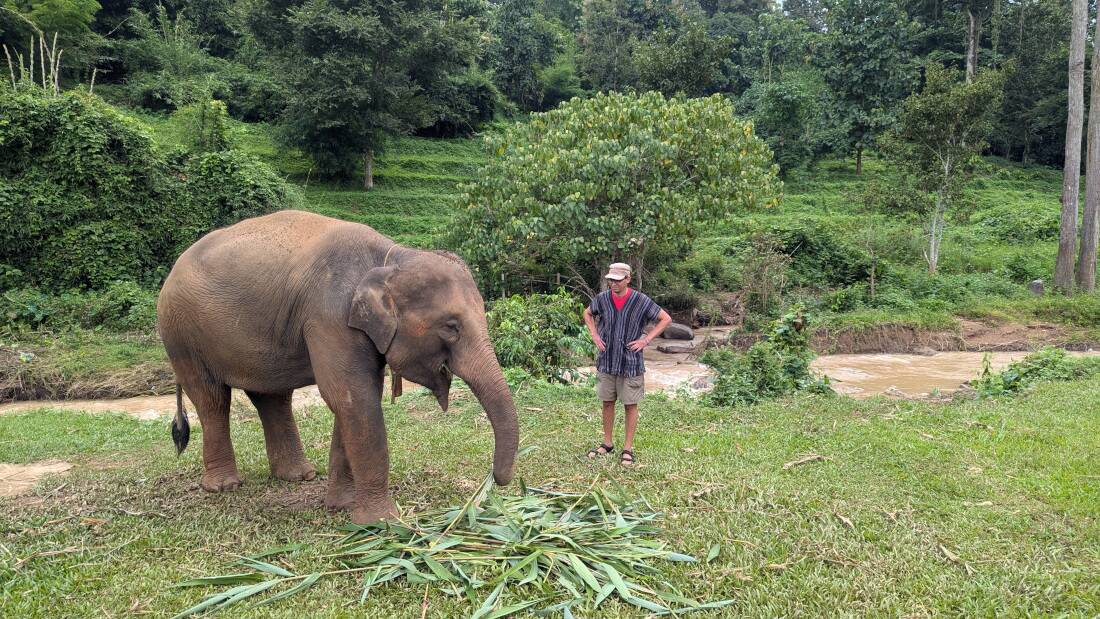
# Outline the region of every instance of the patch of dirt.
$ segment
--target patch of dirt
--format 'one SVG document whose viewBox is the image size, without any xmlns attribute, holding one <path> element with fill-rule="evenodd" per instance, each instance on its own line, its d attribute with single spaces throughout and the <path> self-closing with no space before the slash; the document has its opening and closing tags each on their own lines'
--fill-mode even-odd
<svg viewBox="0 0 1100 619">
<path fill-rule="evenodd" d="M 0 463 L 0 497 L 15 497 L 30 491 L 39 479 L 47 475 L 62 474 L 73 468 L 72 464 L 58 460 L 47 460 L 28 464 L 14 464 Z"/>
</svg>

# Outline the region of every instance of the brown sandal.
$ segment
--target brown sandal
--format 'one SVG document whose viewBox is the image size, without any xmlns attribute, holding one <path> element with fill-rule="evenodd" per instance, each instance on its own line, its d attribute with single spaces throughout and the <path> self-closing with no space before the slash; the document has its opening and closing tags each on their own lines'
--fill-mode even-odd
<svg viewBox="0 0 1100 619">
<path fill-rule="evenodd" d="M 629 467 L 634 465 L 636 460 L 635 456 L 632 450 L 626 449 L 622 449 L 620 456 L 620 465 L 623 466 Z"/>
<path fill-rule="evenodd" d="M 592 449 L 587 452 L 587 456 L 590 460 L 600 456 L 604 456 L 612 454 L 615 449 L 613 445 L 602 444 L 597 447 Z"/>
</svg>

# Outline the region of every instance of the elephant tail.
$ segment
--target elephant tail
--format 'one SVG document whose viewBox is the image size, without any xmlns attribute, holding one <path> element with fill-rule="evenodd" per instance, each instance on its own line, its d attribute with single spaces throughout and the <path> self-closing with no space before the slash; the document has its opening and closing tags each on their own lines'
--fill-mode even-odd
<svg viewBox="0 0 1100 619">
<path fill-rule="evenodd" d="M 183 405 L 183 390 L 177 382 L 176 389 L 177 411 L 172 423 L 172 438 L 177 450 L 177 456 L 181 454 L 185 449 L 189 441 L 190 435 L 190 428 L 187 416 L 186 411 Z"/>
</svg>

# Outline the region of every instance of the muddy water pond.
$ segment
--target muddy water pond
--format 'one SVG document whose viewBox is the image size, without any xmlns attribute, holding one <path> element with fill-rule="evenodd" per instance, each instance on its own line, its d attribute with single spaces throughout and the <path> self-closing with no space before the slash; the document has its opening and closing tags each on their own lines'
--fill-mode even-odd
<svg viewBox="0 0 1100 619">
<path fill-rule="evenodd" d="M 927 355 L 878 353 L 823 355 L 812 361 L 813 372 L 828 376 L 835 391 L 858 399 L 882 394 L 906 398 L 924 398 L 937 394 L 948 394 L 959 389 L 962 384 L 979 376 L 982 370 L 984 356 L 989 353 L 991 370 L 998 371 L 1029 354 L 1025 351 L 1006 352 L 943 352 Z M 685 387 L 692 392 L 704 391 L 710 387 L 710 371 L 687 354 L 672 355 L 656 354 L 651 357 L 647 354 L 647 387 L 673 392 Z M 1095 352 L 1083 353 L 1070 352 L 1074 356 L 1100 354 Z"/>
<path fill-rule="evenodd" d="M 812 367 L 816 373 L 828 376 L 833 387 L 838 393 L 858 398 L 882 394 L 906 398 L 922 398 L 937 394 L 948 394 L 958 389 L 961 384 L 980 376 L 985 352 L 940 352 L 928 355 L 875 353 L 823 355 L 813 360 Z M 673 393 L 685 390 L 691 393 L 706 391 L 712 386 L 712 373 L 690 353 L 665 353 L 649 347 L 645 353 L 647 390 Z M 86 401 L 34 402 L 23 401 L 0 404 L 0 415 L 41 408 L 103 412 L 112 411 L 123 412 L 140 419 L 149 420 L 171 416 L 175 411 L 175 396 L 156 396 L 115 400 Z M 316 388 L 312 386 L 295 391 L 294 408 L 324 404 Z M 1029 354 L 1023 351 L 989 353 L 991 368 L 996 371 Z M 251 408 L 243 394 L 234 391 L 234 406 Z M 594 367 L 580 368 L 581 375 L 594 372 Z M 187 408 L 194 422 L 194 407 L 188 401 Z M 1100 352 L 1072 353 L 1070 355 L 1096 355 Z"/>
</svg>

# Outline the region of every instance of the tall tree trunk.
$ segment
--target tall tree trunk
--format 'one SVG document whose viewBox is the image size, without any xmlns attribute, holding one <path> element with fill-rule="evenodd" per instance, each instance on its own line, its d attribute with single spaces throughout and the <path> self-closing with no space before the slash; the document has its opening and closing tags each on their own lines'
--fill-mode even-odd
<svg viewBox="0 0 1100 619">
<path fill-rule="evenodd" d="M 1054 286 L 1065 294 L 1072 295 L 1074 283 L 1074 266 L 1076 249 L 1078 206 L 1083 115 L 1083 84 L 1085 57 L 1085 37 L 1087 29 L 1088 9 L 1087 0 L 1073 0 L 1073 8 L 1069 60 L 1068 113 L 1066 128 L 1065 153 L 1059 245 L 1054 276 Z"/>
<path fill-rule="evenodd" d="M 863 146 L 858 144 L 856 151 L 856 174 L 861 176 L 862 172 L 862 160 Z"/>
<path fill-rule="evenodd" d="M 364 190 L 370 190 L 374 187 L 373 174 L 373 160 L 374 156 L 373 149 L 368 149 L 367 153 L 364 156 L 364 173 L 363 186 Z"/>
<path fill-rule="evenodd" d="M 966 70 L 966 81 L 969 83 L 973 81 L 975 77 L 977 69 L 978 52 L 981 24 L 979 16 L 971 9 L 967 8 L 968 20 L 967 47 Z"/>
<path fill-rule="evenodd" d="M 1085 200 L 1082 224 L 1080 253 L 1077 266 L 1077 283 L 1081 290 L 1091 292 L 1095 287 L 1098 235 L 1100 235 L 1100 185 L 1100 44 L 1094 43 L 1092 58 L 1092 78 L 1087 137 L 1087 156 L 1085 174 Z M 1094 42 L 1100 42 L 1100 19 L 1097 19 L 1094 33 Z"/>
<path fill-rule="evenodd" d="M 944 225 L 944 215 L 946 207 L 946 201 L 945 192 L 941 189 L 936 196 L 935 208 L 930 228 L 929 249 L 926 255 L 926 260 L 929 266 L 929 273 L 933 275 L 937 273 L 938 265 L 938 261 Z"/>
</svg>

